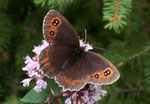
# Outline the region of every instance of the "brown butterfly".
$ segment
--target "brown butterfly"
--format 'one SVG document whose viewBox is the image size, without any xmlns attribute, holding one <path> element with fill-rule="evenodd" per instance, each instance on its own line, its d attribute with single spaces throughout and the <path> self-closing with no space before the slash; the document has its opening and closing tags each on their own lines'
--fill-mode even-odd
<svg viewBox="0 0 150 104">
<path fill-rule="evenodd" d="M 39 56 L 39 60 L 40 68 L 48 78 L 54 79 L 58 85 L 62 87 L 66 90 L 77 91 L 84 87 L 87 83 L 105 85 L 111 84 L 119 79 L 120 75 L 118 71 L 114 65 L 102 56 L 96 53 L 88 51 L 86 52 L 84 48 L 85 47 L 80 47 L 79 39 L 78 38 L 77 34 L 70 23 L 58 12 L 55 10 L 50 10 L 46 15 L 43 21 L 43 32 L 45 40 L 49 43 L 49 46 L 44 49 L 40 54 Z"/>
</svg>

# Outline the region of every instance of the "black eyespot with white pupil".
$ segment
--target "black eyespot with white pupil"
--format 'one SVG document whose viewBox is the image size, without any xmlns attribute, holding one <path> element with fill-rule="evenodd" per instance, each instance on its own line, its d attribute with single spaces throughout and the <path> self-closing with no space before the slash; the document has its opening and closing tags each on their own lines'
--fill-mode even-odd
<svg viewBox="0 0 150 104">
<path fill-rule="evenodd" d="M 50 35 L 54 35 L 54 31 L 50 31 Z"/>
<path fill-rule="evenodd" d="M 110 70 L 108 70 L 104 72 L 104 75 L 107 76 L 111 74 Z"/>
<path fill-rule="evenodd" d="M 55 26 L 57 26 L 59 24 L 59 20 L 55 19 L 53 23 L 51 23 Z"/>
<path fill-rule="evenodd" d="M 100 76 L 97 74 L 95 74 L 94 77 L 97 78 Z"/>
<path fill-rule="evenodd" d="M 62 77 L 63 80 L 65 80 L 65 77 Z"/>
</svg>

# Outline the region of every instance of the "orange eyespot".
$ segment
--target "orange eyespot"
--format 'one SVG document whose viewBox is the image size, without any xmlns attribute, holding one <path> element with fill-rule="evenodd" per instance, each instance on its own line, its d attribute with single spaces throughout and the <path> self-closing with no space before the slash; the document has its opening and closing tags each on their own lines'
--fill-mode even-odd
<svg viewBox="0 0 150 104">
<path fill-rule="evenodd" d="M 50 31 L 50 35 L 54 35 L 56 33 L 54 31 Z"/>
<path fill-rule="evenodd" d="M 111 71 L 110 70 L 106 70 L 104 73 L 104 76 L 107 76 L 111 74 Z"/>
<path fill-rule="evenodd" d="M 94 73 L 89 75 L 88 78 L 89 79 L 100 80 L 101 79 L 110 78 L 114 72 L 113 71 L 111 68 L 107 68 L 102 71 L 98 71 Z"/>
<path fill-rule="evenodd" d="M 55 19 L 52 24 L 53 26 L 57 26 L 59 24 L 59 20 L 57 19 Z"/>
<path fill-rule="evenodd" d="M 99 78 L 99 74 L 95 74 L 94 76 L 95 78 Z"/>
<path fill-rule="evenodd" d="M 102 72 L 103 74 L 103 78 L 107 78 L 111 77 L 114 72 L 111 68 L 107 68 Z"/>
<path fill-rule="evenodd" d="M 60 26 L 62 22 L 60 18 L 56 16 L 57 17 L 53 17 L 50 21 L 49 26 L 50 28 L 48 30 L 48 38 L 47 36 L 48 40 L 48 41 L 53 42 L 57 34 L 57 30 L 59 26 Z"/>
<path fill-rule="evenodd" d="M 63 81 L 64 80 L 67 78 L 64 76 L 61 77 Z"/>
<path fill-rule="evenodd" d="M 57 17 L 52 18 L 50 22 L 51 29 L 52 28 L 58 28 L 61 24 L 62 22 L 60 18 L 56 16 Z"/>
</svg>

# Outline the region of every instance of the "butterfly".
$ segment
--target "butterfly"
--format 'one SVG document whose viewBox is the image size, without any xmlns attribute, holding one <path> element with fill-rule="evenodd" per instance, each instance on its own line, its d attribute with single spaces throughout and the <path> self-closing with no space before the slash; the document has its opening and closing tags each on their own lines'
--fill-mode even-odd
<svg viewBox="0 0 150 104">
<path fill-rule="evenodd" d="M 44 18 L 43 23 L 43 35 L 45 39 L 49 44 L 49 46 L 42 50 L 38 58 L 38 62 L 40 66 L 40 70 L 42 70 L 45 76 L 46 76 L 51 79 L 54 79 L 56 83 L 66 91 L 67 90 L 74 91 L 78 91 L 83 88 L 86 84 L 93 84 L 106 85 L 111 84 L 119 79 L 120 75 L 119 72 L 115 66 L 109 61 L 102 56 L 94 52 L 89 51 L 85 51 L 85 47 L 80 47 L 80 43 L 78 37 L 78 36 L 71 24 L 66 20 L 64 16 L 61 15 L 58 11 L 54 10 L 50 10 L 46 15 Z"/>
</svg>

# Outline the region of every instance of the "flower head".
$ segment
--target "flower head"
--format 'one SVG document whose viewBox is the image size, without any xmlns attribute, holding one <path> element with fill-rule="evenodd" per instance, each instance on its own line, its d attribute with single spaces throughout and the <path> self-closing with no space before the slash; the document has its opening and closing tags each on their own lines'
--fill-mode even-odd
<svg viewBox="0 0 150 104">
<path fill-rule="evenodd" d="M 31 57 L 27 55 L 24 59 L 25 59 L 25 62 L 26 66 L 22 68 L 23 71 L 27 71 L 27 74 L 29 78 L 23 80 L 21 83 L 23 83 L 23 85 L 24 87 L 29 86 L 30 81 L 34 79 L 36 80 L 36 87 L 35 85 L 34 89 L 36 92 L 40 92 L 43 87 L 45 89 L 47 87 L 47 83 L 43 80 L 44 76 L 42 71 L 39 69 L 38 58 L 39 55 L 42 50 L 48 46 L 48 44 L 44 39 L 42 42 L 43 44 L 38 46 L 34 46 L 33 52 L 36 54 L 32 59 Z"/>
<path fill-rule="evenodd" d="M 66 99 L 65 104 L 71 104 L 72 101 L 73 103 L 74 104 L 93 104 L 97 101 L 101 99 L 101 96 L 104 96 L 107 92 L 104 90 L 102 90 L 100 85 L 94 84 L 87 84 L 84 88 L 78 91 L 71 92 L 69 91 L 63 94 L 63 96 L 67 96 L 68 98 Z"/>
<path fill-rule="evenodd" d="M 93 48 L 91 44 L 90 46 L 90 44 L 85 42 L 85 41 L 82 40 L 84 39 L 80 39 L 79 41 L 80 43 L 80 47 L 83 47 L 86 52 L 89 50 L 92 50 Z"/>
<path fill-rule="evenodd" d="M 46 89 L 47 85 L 47 83 L 41 78 L 42 79 L 37 79 L 36 83 L 36 87 L 35 85 L 34 89 L 36 92 L 40 92 L 42 88 Z"/>
<path fill-rule="evenodd" d="M 21 83 L 23 83 L 24 88 L 25 87 L 30 85 L 29 84 L 32 79 L 33 78 L 28 78 L 24 79 Z"/>
<path fill-rule="evenodd" d="M 47 41 L 43 40 L 42 43 L 42 45 L 36 46 L 34 46 L 33 52 L 38 55 L 40 54 L 40 52 L 48 46 L 49 46 L 49 43 Z"/>
</svg>

